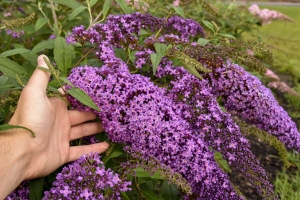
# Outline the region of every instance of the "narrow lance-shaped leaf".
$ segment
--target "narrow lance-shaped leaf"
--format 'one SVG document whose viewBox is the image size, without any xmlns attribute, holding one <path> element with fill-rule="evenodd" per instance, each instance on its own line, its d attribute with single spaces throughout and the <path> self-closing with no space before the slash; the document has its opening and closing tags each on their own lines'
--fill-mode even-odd
<svg viewBox="0 0 300 200">
<path fill-rule="evenodd" d="M 71 45 L 66 44 L 66 40 L 65 39 L 61 37 L 57 37 L 55 40 L 54 47 L 54 58 L 57 65 L 62 74 L 66 76 L 68 71 L 72 66 L 72 62 L 75 57 L 75 54 L 74 47 Z"/>
<path fill-rule="evenodd" d="M 59 79 L 71 86 L 74 87 L 75 87 L 69 80 L 64 77 L 59 77 Z"/>
<path fill-rule="evenodd" d="M 46 40 L 39 42 L 41 43 L 36 44 L 31 51 L 31 53 L 38 53 L 45 50 L 46 49 L 53 49 L 54 47 L 54 40 L 52 39 L 48 39 L 50 40 Z"/>
<path fill-rule="evenodd" d="M 103 18 L 105 18 L 110 8 L 111 4 L 111 0 L 105 0 L 102 11 L 103 13 Z"/>
<path fill-rule="evenodd" d="M 154 192 L 150 191 L 146 190 L 148 191 L 144 190 L 140 190 L 140 193 L 143 195 L 141 196 L 147 200 L 162 200 L 162 198 L 158 197 Z"/>
<path fill-rule="evenodd" d="M 211 41 L 203 38 L 199 38 L 197 42 L 199 44 L 202 46 L 204 46 L 210 42 Z"/>
<path fill-rule="evenodd" d="M 104 163 L 108 163 L 106 162 L 108 161 L 112 158 L 114 158 L 120 156 L 124 154 L 122 151 L 118 150 L 114 150 L 108 157 L 104 157 L 103 160 Z"/>
<path fill-rule="evenodd" d="M 90 6 L 92 7 L 99 1 L 97 0 L 91 0 L 90 2 Z"/>
<path fill-rule="evenodd" d="M 121 8 L 124 12 L 125 14 L 129 14 L 133 13 L 133 11 L 128 5 L 125 0 L 116 0 L 117 3 Z"/>
<path fill-rule="evenodd" d="M 83 104 L 92 108 L 98 111 L 100 111 L 100 110 L 89 96 L 82 90 L 77 87 L 74 87 L 72 88 L 68 90 L 67 89 L 68 94 L 69 94 L 73 97 L 79 101 Z"/>
<path fill-rule="evenodd" d="M 164 55 L 167 49 L 167 45 L 162 43 L 154 43 L 154 45 L 156 53 L 162 56 Z"/>
<path fill-rule="evenodd" d="M 77 16 L 83 11 L 88 8 L 84 6 L 81 6 L 77 8 L 72 11 L 68 18 L 68 20 L 72 20 Z"/>
<path fill-rule="evenodd" d="M 212 23 L 204 20 L 202 20 L 203 24 L 214 33 L 215 33 L 215 29 Z"/>
<path fill-rule="evenodd" d="M 45 179 L 43 176 L 42 178 L 38 178 L 31 180 L 30 179 L 29 186 L 29 200 L 33 200 L 42 199 L 43 190 L 44 184 L 44 179 Z"/>
<path fill-rule="evenodd" d="M 27 82 L 29 78 L 29 76 L 23 67 L 7 58 L 1 57 L 0 58 L 0 71 L 1 71 L 6 75 L 10 77 L 15 79 L 17 74 L 20 77 L 23 82 Z"/>
<path fill-rule="evenodd" d="M 150 54 L 150 56 L 152 64 L 153 70 L 153 74 L 155 75 L 157 69 L 159 64 L 162 59 L 162 56 L 161 56 L 156 53 L 152 53 L 154 54 Z"/>
<path fill-rule="evenodd" d="M 174 6 L 173 7 L 176 13 L 180 15 L 181 17 L 186 18 L 185 13 L 184 15 L 184 11 L 182 7 L 178 7 Z"/>
<path fill-rule="evenodd" d="M 29 52 L 30 50 L 23 48 L 16 48 L 18 49 L 14 49 L 6 51 L 0 54 L 1 57 L 6 57 L 18 54 Z"/>
<path fill-rule="evenodd" d="M 44 18 L 40 18 L 36 21 L 35 26 L 35 31 L 37 31 L 41 28 L 46 24 L 47 24 L 48 20 L 49 19 Z"/>
<path fill-rule="evenodd" d="M 23 126 L 14 125 L 8 124 L 3 124 L 1 125 L 0 126 L 0 131 L 4 131 L 14 129 L 24 129 L 30 132 L 31 133 L 33 138 L 35 138 L 35 135 L 33 131 L 28 128 L 27 128 Z"/>
<path fill-rule="evenodd" d="M 235 37 L 229 34 L 222 33 L 218 33 L 219 36 L 222 36 L 228 38 L 237 39 Z"/>
<path fill-rule="evenodd" d="M 84 6 L 77 1 L 75 0 L 52 0 L 52 1 L 60 4 L 65 5 L 71 8 L 75 9 L 79 7 Z"/>
</svg>

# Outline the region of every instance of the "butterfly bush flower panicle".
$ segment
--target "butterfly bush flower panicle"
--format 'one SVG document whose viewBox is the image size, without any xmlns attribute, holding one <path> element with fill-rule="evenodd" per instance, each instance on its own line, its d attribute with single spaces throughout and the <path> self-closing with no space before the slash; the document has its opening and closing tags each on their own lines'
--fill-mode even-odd
<svg viewBox="0 0 300 200">
<path fill-rule="evenodd" d="M 223 112 L 217 102 L 217 96 L 214 95 L 212 89 L 208 80 L 200 80 L 189 73 L 182 67 L 178 67 L 172 66 L 172 62 L 168 61 L 169 62 L 162 63 L 157 72 L 157 76 L 161 78 L 168 75 L 173 77 L 173 78 L 169 85 L 170 89 L 169 92 L 172 97 L 178 100 L 183 100 L 190 108 L 184 110 L 183 115 L 186 120 L 191 122 L 195 131 L 195 134 L 200 136 L 208 145 L 221 152 L 230 165 L 240 171 L 244 176 L 244 178 L 252 182 L 263 197 L 267 198 L 271 197 L 275 199 L 277 198 L 273 190 L 272 185 L 268 180 L 266 173 L 257 160 L 251 151 L 250 145 L 242 135 L 239 128 L 229 114 Z M 184 98 L 180 99 L 183 94 Z"/>
<path fill-rule="evenodd" d="M 132 183 L 119 178 L 118 174 L 115 173 L 109 169 L 105 169 L 105 167 L 102 161 L 100 161 L 100 156 L 96 153 L 91 153 L 88 155 L 83 155 L 76 161 L 63 168 L 62 172 L 57 175 L 56 179 L 53 183 L 53 187 L 48 191 L 44 192 L 44 200 L 51 199 L 108 199 L 106 200 L 115 199 L 121 199 L 120 192 L 123 192 L 131 190 L 129 187 Z"/>
<path fill-rule="evenodd" d="M 149 14 L 133 13 L 135 14 L 115 15 L 109 15 L 106 22 L 103 24 L 98 24 L 87 30 L 84 29 L 84 26 L 80 26 L 73 28 L 72 33 L 69 34 L 66 39 L 67 42 L 73 44 L 77 42 L 82 43 L 87 42 L 94 43 L 98 43 L 103 40 L 118 47 L 124 47 L 124 44 L 132 46 L 130 47 L 135 47 L 138 40 L 138 38 L 133 35 L 138 35 L 141 29 L 149 29 L 153 32 L 157 31 L 163 27 L 163 33 L 177 33 L 184 41 L 188 41 L 189 37 L 193 37 L 199 35 L 205 37 L 204 31 L 202 27 L 195 21 L 191 19 L 184 19 L 178 16 L 172 16 L 164 23 L 165 20 L 162 18 L 155 17 Z"/>
<path fill-rule="evenodd" d="M 73 69 L 68 79 L 76 86 L 84 90 L 93 100 L 102 111 L 98 114 L 109 137 L 112 141 L 129 145 L 133 151 L 138 152 L 146 159 L 152 157 L 161 163 L 170 167 L 174 172 L 179 173 L 186 179 L 191 186 L 193 194 L 199 199 L 207 198 L 216 199 L 242 199 L 235 192 L 229 181 L 228 177 L 218 166 L 214 159 L 214 154 L 209 149 L 206 143 L 199 137 L 195 136 L 188 122 L 181 117 L 181 104 L 177 104 L 170 98 L 166 94 L 166 90 L 154 85 L 148 78 L 138 74 L 130 74 L 128 68 L 125 63 L 114 55 L 112 47 L 105 41 L 100 44 L 99 58 L 103 61 L 104 65 L 100 68 L 94 68 L 86 66 Z M 81 110 L 90 110 L 75 99 L 69 96 L 71 104 Z"/>
<path fill-rule="evenodd" d="M 296 150 L 298 153 L 300 150 L 300 135 L 296 125 L 286 111 L 280 106 L 270 90 L 264 86 L 258 78 L 250 74 L 238 65 L 227 61 L 227 65 L 225 64 L 221 67 L 216 69 L 215 74 L 216 75 L 210 74 L 211 83 L 215 93 L 223 99 L 225 108 L 233 114 L 238 115 L 247 122 L 254 125 L 263 130 L 277 137 L 287 148 Z"/>
</svg>

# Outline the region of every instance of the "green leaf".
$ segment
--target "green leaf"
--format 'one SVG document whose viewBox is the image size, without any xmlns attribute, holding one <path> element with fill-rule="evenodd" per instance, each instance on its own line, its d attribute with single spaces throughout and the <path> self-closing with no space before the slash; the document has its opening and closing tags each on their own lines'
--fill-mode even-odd
<svg viewBox="0 0 300 200">
<path fill-rule="evenodd" d="M 42 178 L 38 178 L 36 179 L 30 180 L 29 185 L 29 199 L 32 200 L 38 200 L 42 199 L 43 190 L 44 180 L 45 179 L 43 176 Z"/>
<path fill-rule="evenodd" d="M 47 24 L 48 20 L 49 19 L 43 18 L 38 18 L 38 19 L 35 24 L 35 31 L 37 31 L 41 28 L 46 24 Z"/>
<path fill-rule="evenodd" d="M 139 167 L 132 170 L 135 171 L 135 175 L 134 175 L 135 177 L 144 178 L 160 179 L 163 179 L 160 173 L 156 172 L 152 175 L 150 175 L 147 171 L 146 172 L 143 168 Z"/>
<path fill-rule="evenodd" d="M 125 0 L 115 0 L 117 3 L 121 8 L 125 14 L 129 14 L 133 13 L 133 11 L 128 5 Z"/>
<path fill-rule="evenodd" d="M 164 181 L 161 187 L 161 192 L 163 199 L 174 200 L 179 200 L 180 198 L 180 193 L 176 186 L 174 184 L 170 184 L 168 181 Z"/>
<path fill-rule="evenodd" d="M 62 72 L 62 75 L 66 76 L 68 72 L 68 71 L 72 66 L 72 62 L 75 57 L 75 54 L 74 47 L 71 45 L 66 44 L 66 42 L 65 38 L 61 37 L 57 37 L 55 40 L 54 47 L 54 58 L 59 70 Z"/>
<path fill-rule="evenodd" d="M 1 57 L 6 57 L 18 54 L 29 52 L 30 50 L 23 48 L 16 48 L 18 49 L 9 50 L 4 52 L 0 54 Z"/>
<path fill-rule="evenodd" d="M 126 200 L 130 200 L 130 199 L 126 193 L 125 192 L 121 192 L 121 194 Z"/>
<path fill-rule="evenodd" d="M 131 51 L 129 55 L 129 58 L 132 63 L 134 63 L 135 59 L 136 59 L 135 55 L 137 51 Z"/>
<path fill-rule="evenodd" d="M 215 152 L 214 157 L 214 158 L 220 167 L 226 171 L 224 172 L 231 172 L 231 170 L 226 160 L 224 160 L 221 153 L 219 152 Z"/>
<path fill-rule="evenodd" d="M 174 9 L 176 13 L 180 15 L 181 17 L 186 18 L 185 13 L 184 15 L 184 11 L 182 7 L 177 7 L 173 6 Z"/>
<path fill-rule="evenodd" d="M 79 101 L 83 104 L 94 109 L 95 110 L 100 111 L 100 110 L 89 96 L 82 90 L 77 87 L 74 87 L 69 90 L 67 90 L 68 94 L 69 94 L 73 97 Z"/>
<path fill-rule="evenodd" d="M 218 33 L 219 36 L 222 36 L 228 38 L 237 39 L 235 37 L 229 34 L 222 33 Z"/>
<path fill-rule="evenodd" d="M 107 161 L 108 161 L 112 158 L 113 158 L 123 155 L 123 152 L 119 150 L 116 149 L 111 153 L 110 154 L 108 157 L 104 157 L 102 161 L 105 163 L 107 163 Z"/>
<path fill-rule="evenodd" d="M 126 51 L 122 48 L 114 48 L 114 50 L 116 57 L 121 58 L 125 63 L 127 61 L 128 57 Z"/>
<path fill-rule="evenodd" d="M 203 38 L 199 38 L 197 42 L 199 44 L 202 46 L 204 46 L 210 42 L 211 41 Z"/>
<path fill-rule="evenodd" d="M 14 62 L 7 58 L 1 57 L 0 58 L 0 71 L 1 71 L 8 76 L 15 79 L 17 74 L 21 79 L 22 81 L 27 82 L 29 78 L 29 77 L 25 69 L 15 62 Z"/>
<path fill-rule="evenodd" d="M 142 190 L 140 190 L 141 193 L 143 198 L 145 198 L 147 200 L 162 200 L 162 198 L 158 197 L 154 192 L 150 191 L 146 190 L 148 191 Z"/>
<path fill-rule="evenodd" d="M 77 1 L 75 0 L 52 0 L 52 1 L 60 4 L 65 5 L 71 8 L 75 9 L 79 7 L 84 6 Z"/>
<path fill-rule="evenodd" d="M 64 77 L 59 77 L 59 79 L 63 81 L 63 82 L 68 84 L 69 85 L 73 87 L 75 87 L 69 80 Z"/>
<path fill-rule="evenodd" d="M 1 125 L 0 126 L 0 131 L 4 131 L 14 129 L 20 129 L 18 128 L 24 129 L 30 132 L 31 133 L 33 138 L 35 138 L 35 135 L 33 131 L 28 128 L 27 128 L 23 126 L 14 125 L 8 124 L 3 124 Z"/>
<path fill-rule="evenodd" d="M 150 55 L 151 61 L 153 68 L 153 75 L 155 75 L 157 69 L 159 64 L 162 59 L 162 56 L 159 55 L 155 53 L 151 54 Z"/>
<path fill-rule="evenodd" d="M 91 0 L 90 2 L 90 6 L 92 7 L 99 1 L 97 0 Z"/>
<path fill-rule="evenodd" d="M 213 25 L 213 24 L 208 21 L 202 20 L 203 24 L 214 33 L 215 33 L 215 29 Z"/>
<path fill-rule="evenodd" d="M 54 47 L 54 41 L 56 40 L 50 39 L 46 40 L 44 40 L 39 43 L 35 45 L 31 51 L 33 53 L 38 53 L 45 50 L 46 49 L 53 49 Z"/>
<path fill-rule="evenodd" d="M 111 5 L 111 0 L 105 0 L 102 11 L 103 13 L 103 18 L 105 18 L 106 17 Z"/>
<path fill-rule="evenodd" d="M 165 53 L 167 49 L 168 48 L 166 44 L 160 43 L 154 43 L 155 50 L 158 55 L 163 56 L 164 56 Z"/>
<path fill-rule="evenodd" d="M 146 30 L 141 28 L 139 31 L 138 35 L 141 36 L 146 35 L 150 35 L 153 34 L 146 31 Z"/>
<path fill-rule="evenodd" d="M 199 78 L 200 79 L 202 79 L 202 77 L 199 73 L 194 66 L 186 65 L 184 65 L 184 68 L 192 74 Z"/>
<path fill-rule="evenodd" d="M 73 20 L 76 16 L 77 16 L 83 11 L 88 8 L 84 6 L 81 6 L 77 8 L 72 11 L 68 18 L 69 21 Z"/>
</svg>

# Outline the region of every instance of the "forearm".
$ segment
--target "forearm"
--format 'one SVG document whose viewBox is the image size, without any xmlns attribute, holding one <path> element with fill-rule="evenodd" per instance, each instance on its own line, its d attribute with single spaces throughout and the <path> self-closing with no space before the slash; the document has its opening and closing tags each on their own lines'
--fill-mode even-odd
<svg viewBox="0 0 300 200">
<path fill-rule="evenodd" d="M 0 199 L 4 199 L 25 179 L 26 173 L 26 168 L 29 163 L 26 163 L 28 155 L 28 148 L 26 148 L 26 139 L 28 132 L 18 129 L 12 129 L 12 130 L 0 132 L 0 161 L 1 159 L 0 168 Z"/>
</svg>

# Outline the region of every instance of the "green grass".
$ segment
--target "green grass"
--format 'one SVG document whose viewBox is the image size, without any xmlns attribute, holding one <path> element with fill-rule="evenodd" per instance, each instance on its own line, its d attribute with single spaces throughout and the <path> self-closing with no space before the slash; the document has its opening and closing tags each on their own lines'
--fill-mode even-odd
<svg viewBox="0 0 300 200">
<path fill-rule="evenodd" d="M 257 38 L 266 44 L 274 54 L 275 60 L 272 67 L 274 71 L 291 74 L 297 82 L 300 82 L 300 26 L 300 7 L 284 6 L 261 6 L 261 9 L 266 8 L 278 11 L 283 13 L 294 20 L 295 20 L 295 23 L 287 21 L 274 21 L 270 24 L 264 25 L 260 27 L 258 31 L 253 31 L 253 35 L 247 34 L 244 35 L 245 39 L 253 39 Z"/>
</svg>

